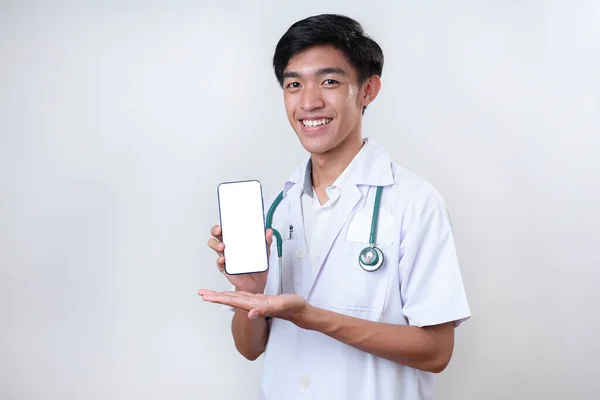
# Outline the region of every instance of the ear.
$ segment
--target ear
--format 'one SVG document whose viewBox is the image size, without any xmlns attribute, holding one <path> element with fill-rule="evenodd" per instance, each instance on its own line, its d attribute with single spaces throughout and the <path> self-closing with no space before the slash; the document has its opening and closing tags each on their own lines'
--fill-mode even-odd
<svg viewBox="0 0 600 400">
<path fill-rule="evenodd" d="M 381 88 L 381 80 L 379 76 L 373 74 L 363 85 L 362 96 L 361 101 L 361 105 L 363 109 L 375 100 Z"/>
</svg>

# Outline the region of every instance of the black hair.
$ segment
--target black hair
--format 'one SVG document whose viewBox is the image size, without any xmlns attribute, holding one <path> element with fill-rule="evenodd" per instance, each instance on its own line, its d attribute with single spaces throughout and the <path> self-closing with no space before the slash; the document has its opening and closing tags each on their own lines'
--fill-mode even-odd
<svg viewBox="0 0 600 400">
<path fill-rule="evenodd" d="M 273 62 L 274 71 L 279 84 L 283 87 L 283 73 L 291 58 L 303 51 L 315 45 L 331 45 L 343 52 L 349 62 L 357 71 L 359 84 L 363 83 L 373 75 L 381 76 L 383 67 L 384 58 L 382 50 L 376 42 L 364 34 L 362 26 L 356 21 L 346 16 L 334 14 L 321 14 L 323 15 L 312 16 L 294 23 L 281 38 L 276 47 Z"/>
</svg>

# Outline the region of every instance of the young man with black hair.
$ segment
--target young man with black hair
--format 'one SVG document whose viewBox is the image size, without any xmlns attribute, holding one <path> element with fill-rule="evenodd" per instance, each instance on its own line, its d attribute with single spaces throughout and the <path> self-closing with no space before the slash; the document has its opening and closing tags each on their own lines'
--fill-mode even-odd
<svg viewBox="0 0 600 400">
<path fill-rule="evenodd" d="M 277 44 L 273 61 L 274 72 L 283 90 L 287 116 L 302 146 L 310 155 L 293 173 L 282 189 L 284 196 L 274 216 L 273 227 L 283 234 L 283 294 L 279 294 L 279 273 L 275 267 L 265 273 L 233 276 L 223 273 L 236 289 L 230 292 L 199 291 L 204 300 L 229 306 L 235 311 L 231 327 L 238 352 L 252 361 L 265 353 L 259 399 L 337 399 L 428 400 L 434 398 L 434 377 L 448 365 L 453 352 L 455 327 L 471 317 L 457 260 L 450 221 L 444 201 L 434 188 L 424 179 L 392 162 L 384 149 L 372 140 L 363 137 L 361 126 L 363 114 L 380 90 L 384 57 L 381 48 L 363 33 L 362 27 L 352 19 L 337 15 L 319 15 L 294 23 Z M 372 269 L 359 264 L 359 254 L 370 247 L 372 219 L 377 208 L 376 245 L 385 261 Z M 209 245 L 218 255 L 217 266 L 223 272 L 224 261 L 220 227 L 214 226 Z M 277 252 L 271 249 L 270 265 L 278 265 Z M 266 236 L 269 247 L 273 244 L 273 232 L 268 228 Z M 294 226 L 294 235 L 289 234 L 289 226 Z"/>
</svg>

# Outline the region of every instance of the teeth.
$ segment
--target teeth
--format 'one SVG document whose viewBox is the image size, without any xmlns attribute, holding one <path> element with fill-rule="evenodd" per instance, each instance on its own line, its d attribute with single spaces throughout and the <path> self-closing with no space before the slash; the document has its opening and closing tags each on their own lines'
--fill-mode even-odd
<svg viewBox="0 0 600 400">
<path fill-rule="evenodd" d="M 331 119 L 320 119 L 318 120 L 302 120 L 302 122 L 304 126 L 313 127 L 322 125 L 327 124 L 333 120 Z"/>
</svg>

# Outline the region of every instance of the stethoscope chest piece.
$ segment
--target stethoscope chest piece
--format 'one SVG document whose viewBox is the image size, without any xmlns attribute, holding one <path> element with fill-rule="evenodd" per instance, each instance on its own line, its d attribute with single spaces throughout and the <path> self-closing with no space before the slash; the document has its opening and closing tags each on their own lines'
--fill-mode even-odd
<svg viewBox="0 0 600 400">
<path fill-rule="evenodd" d="M 378 248 L 374 246 L 371 246 L 364 249 L 360 252 L 359 259 L 359 264 L 365 271 L 372 272 L 378 270 L 382 266 L 384 261 L 384 257 L 382 251 Z"/>
</svg>

